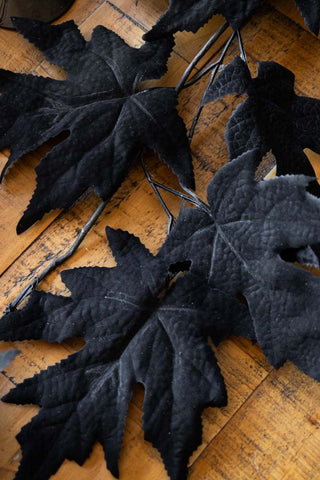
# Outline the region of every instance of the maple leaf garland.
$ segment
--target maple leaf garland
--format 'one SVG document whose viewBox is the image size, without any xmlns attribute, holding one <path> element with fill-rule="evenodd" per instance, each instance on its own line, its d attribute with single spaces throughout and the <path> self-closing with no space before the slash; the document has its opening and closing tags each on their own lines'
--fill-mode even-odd
<svg viewBox="0 0 320 480">
<path fill-rule="evenodd" d="M 145 34 L 144 39 L 151 41 L 176 32 L 185 30 L 190 31 L 195 33 L 198 29 L 208 22 L 213 15 L 218 14 L 222 14 L 234 29 L 240 28 L 244 23 L 261 4 L 261 0 L 170 0 L 168 9 L 151 30 Z M 305 20 L 306 24 L 311 31 L 317 35 L 319 31 L 320 15 L 320 3 L 316 0 L 294 0 L 295 3 Z"/>
<path fill-rule="evenodd" d="M 177 112 L 177 94 L 173 88 L 157 88 L 137 92 L 136 87 L 141 81 L 162 76 L 166 71 L 167 60 L 172 50 L 173 38 L 167 38 L 155 43 L 146 43 L 139 49 L 131 48 L 115 33 L 101 26 L 95 27 L 90 41 L 86 42 L 72 20 L 54 27 L 38 21 L 15 18 L 13 22 L 18 31 L 41 50 L 49 61 L 63 67 L 68 74 L 67 79 L 63 81 L 0 70 L 0 114 L 0 149 L 11 146 L 11 154 L 3 172 L 16 160 L 62 132 L 69 131 L 69 137 L 61 141 L 37 166 L 37 186 L 29 205 L 17 227 L 19 233 L 25 230 L 51 209 L 69 207 L 88 187 L 93 187 L 100 197 L 106 200 L 111 197 L 124 179 L 129 168 L 142 154 L 144 147 L 152 148 L 169 166 L 178 177 L 182 185 L 194 188 L 192 161 L 184 124 Z"/>
<path fill-rule="evenodd" d="M 42 292 L 33 292 L 25 309 L 5 315 L 0 324 L 0 337 L 7 340 L 42 339 L 52 342 L 60 342 L 68 338 L 83 336 L 86 342 L 83 349 L 21 384 L 7 394 L 3 400 L 21 404 L 32 403 L 41 404 L 40 413 L 17 435 L 22 447 L 23 458 L 15 480 L 45 480 L 55 473 L 65 458 L 82 464 L 88 456 L 95 441 L 99 440 L 104 448 L 108 469 L 118 477 L 118 463 L 128 405 L 134 383 L 139 382 L 145 386 L 143 425 L 145 436 L 160 452 L 172 480 L 186 479 L 188 458 L 201 442 L 201 411 L 208 406 L 221 406 L 226 404 L 226 394 L 223 380 L 213 352 L 207 341 L 208 334 L 217 342 L 233 333 L 239 332 L 239 325 L 244 325 L 244 331 L 250 331 L 250 318 L 245 307 L 222 292 L 209 288 L 195 275 L 189 273 L 170 284 L 169 265 L 165 261 L 164 251 L 159 257 L 153 257 L 137 238 L 124 232 L 108 229 L 108 238 L 117 262 L 116 268 L 80 268 L 62 272 L 62 280 L 71 291 L 71 297 L 61 297 Z"/>
<path fill-rule="evenodd" d="M 302 174 L 312 177 L 316 177 L 315 172 L 303 149 L 308 148 L 320 154 L 320 100 L 296 95 L 294 91 L 294 74 L 289 70 L 274 62 L 259 62 L 257 78 L 251 78 L 250 72 L 245 62 L 237 56 L 222 72 L 207 92 L 205 104 L 232 93 L 247 94 L 248 98 L 238 106 L 228 122 L 225 135 L 229 151 L 230 159 L 236 158 L 243 153 L 254 148 L 258 148 L 263 156 L 271 149 L 276 158 L 278 175 L 293 174 Z M 309 191 L 320 197 L 320 186 L 315 179 L 308 186 Z"/>
<path fill-rule="evenodd" d="M 294 95 L 294 74 L 271 61 L 260 64 L 257 80 L 252 78 L 244 62 L 237 59 L 222 72 L 207 94 L 207 102 L 229 93 L 247 93 L 249 97 L 238 109 L 228 124 L 227 137 L 232 162 L 218 172 L 208 188 L 209 206 L 182 211 L 175 228 L 155 258 L 132 234 L 108 229 L 108 238 L 118 265 L 113 268 L 83 268 L 62 272 L 62 279 L 71 292 L 71 298 L 33 291 L 25 308 L 4 315 L 0 324 L 0 338 L 6 340 L 43 339 L 50 342 L 61 342 L 67 338 L 83 336 L 87 343 L 81 350 L 14 388 L 4 397 L 7 402 L 40 404 L 41 412 L 17 435 L 24 454 L 15 480 L 47 480 L 66 459 L 84 463 L 96 439 L 102 443 L 109 470 L 118 477 L 118 462 L 128 405 L 134 383 L 139 382 L 145 386 L 143 426 L 146 438 L 160 451 L 171 480 L 185 480 L 189 457 L 201 442 L 201 411 L 208 406 L 226 405 L 225 386 L 214 354 L 207 342 L 208 335 L 215 344 L 232 334 L 258 341 L 271 364 L 277 368 L 290 359 L 304 372 L 320 381 L 320 326 L 318 321 L 320 280 L 308 272 L 285 262 L 281 254 L 289 249 L 297 250 L 320 241 L 320 201 L 305 190 L 320 194 L 320 185 L 304 176 L 287 176 L 256 183 L 253 177 L 262 155 L 271 148 L 277 157 L 278 173 L 303 173 L 313 177 L 314 172 L 302 149 L 308 147 L 320 153 L 318 134 L 319 101 Z M 23 231 L 50 209 L 69 206 L 91 185 L 103 199 L 109 198 L 121 183 L 130 165 L 141 155 L 144 146 L 153 148 L 173 170 L 185 186 L 193 187 L 192 163 L 184 126 L 176 111 L 177 97 L 173 89 L 153 89 L 136 92 L 139 81 L 163 76 L 173 44 L 171 36 L 133 50 L 114 33 L 100 26 L 95 29 L 89 42 L 85 41 L 72 21 L 55 27 L 24 19 L 13 19 L 19 31 L 45 53 L 48 60 L 65 68 L 69 77 L 63 82 L 0 70 L 1 148 L 11 146 L 11 155 L 4 171 L 19 157 L 66 130 L 70 133 L 37 167 L 38 185 L 28 208 L 18 226 L 18 232 Z M 183 29 L 194 31 L 216 13 L 223 13 L 233 28 L 238 28 L 260 4 L 260 0 L 236 2 L 171 0 L 168 11 L 145 37 L 149 40 Z M 320 6 L 311 1 L 295 0 L 310 28 L 318 33 Z M 188 271 L 181 277 L 175 274 L 186 267 Z"/>
</svg>

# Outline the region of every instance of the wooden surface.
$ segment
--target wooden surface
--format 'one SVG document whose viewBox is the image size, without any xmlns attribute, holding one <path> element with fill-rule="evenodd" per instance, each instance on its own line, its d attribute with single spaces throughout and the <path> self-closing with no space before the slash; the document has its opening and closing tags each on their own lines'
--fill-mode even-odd
<svg viewBox="0 0 320 480">
<path fill-rule="evenodd" d="M 258 347 L 239 339 L 230 339 L 218 347 L 217 356 L 226 381 L 229 395 L 229 405 L 222 409 L 207 409 L 203 416 L 203 443 L 190 460 L 190 479 L 236 480 L 240 479 L 301 480 L 320 479 L 320 385 L 300 372 L 289 362 L 277 372 L 270 367 Z M 79 202 L 66 213 L 52 212 L 21 236 L 16 235 L 15 226 L 30 198 L 35 184 L 34 166 L 44 152 L 43 148 L 19 161 L 9 172 L 0 190 L 0 272 L 1 310 L 55 256 L 65 251 L 98 204 L 98 199 L 88 191 Z M 296 72 L 296 89 L 299 94 L 320 97 L 320 41 L 305 30 L 292 1 L 276 0 L 262 10 L 243 29 L 243 37 L 251 68 L 255 70 L 257 60 L 276 60 Z M 136 166 L 109 204 L 97 224 L 74 256 L 61 269 L 83 265 L 114 265 L 104 234 L 106 225 L 124 228 L 138 236 L 155 253 L 165 238 L 166 218 L 150 188 L 140 167 Z M 141 45 L 141 36 L 153 23 L 166 6 L 166 0 L 140 0 L 137 8 L 135 0 L 77 0 L 70 11 L 60 20 L 75 19 L 87 39 L 94 25 L 102 24 L 114 30 L 133 46 Z M 238 100 L 230 97 L 206 107 L 199 123 L 192 146 L 198 193 L 205 199 L 205 190 L 210 178 L 227 159 L 227 151 L 223 136 L 226 123 Z M 141 421 L 142 389 L 137 387 L 129 411 L 120 464 L 120 479 L 125 480 L 165 480 L 167 476 L 157 451 L 142 438 Z M 4 395 L 16 383 L 65 357 L 82 346 L 80 340 L 50 346 L 42 341 L 19 342 L 12 344 L 0 343 L 1 350 L 17 346 L 22 352 L 0 377 L 0 396 Z M 9 405 L 0 402 L 0 480 L 11 480 L 22 456 L 15 436 L 37 411 L 38 407 Z M 20 72 L 29 72 L 63 78 L 63 72 L 44 61 L 40 53 L 14 32 L 0 30 L 0 66 Z M 190 60 L 212 32 L 223 20 L 217 16 L 195 35 L 179 33 L 164 84 L 174 86 Z M 106 468 L 101 446 L 96 444 L 89 458 L 82 467 L 66 460 L 53 479 L 58 480 L 105 480 L 113 478 Z M 189 127 L 205 85 L 204 80 L 195 87 L 182 92 L 180 102 L 180 112 Z M 178 182 L 155 156 L 149 155 L 146 161 L 156 179 L 176 187 Z M 40 287 L 54 292 L 66 292 L 56 271 Z M 179 210 L 179 200 L 168 196 L 166 201 L 175 213 Z M 0 159 L 1 165 L 5 163 L 8 152 L 2 152 Z M 229 60 L 238 52 L 235 46 L 230 49 Z"/>
</svg>

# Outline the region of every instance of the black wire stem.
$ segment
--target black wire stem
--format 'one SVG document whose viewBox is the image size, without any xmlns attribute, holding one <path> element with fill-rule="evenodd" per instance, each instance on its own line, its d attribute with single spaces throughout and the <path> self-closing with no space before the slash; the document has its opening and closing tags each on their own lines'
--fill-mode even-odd
<svg viewBox="0 0 320 480">
<path fill-rule="evenodd" d="M 189 141 L 191 142 L 194 135 L 195 130 L 205 104 L 205 99 L 207 94 L 217 75 L 231 44 L 234 39 L 236 35 L 236 31 L 234 31 L 228 40 L 222 52 L 220 57 L 216 63 L 215 61 L 215 66 L 212 71 L 211 76 L 199 106 L 195 116 L 192 123 L 189 134 Z"/>
<path fill-rule="evenodd" d="M 140 162 L 141 164 L 147 180 L 152 188 L 157 197 L 157 198 L 163 209 L 168 217 L 167 236 L 170 232 L 174 225 L 174 219 L 173 215 L 167 206 L 160 193 L 158 189 L 158 187 L 162 186 L 162 184 L 153 181 L 153 179 L 142 158 L 141 158 Z"/>
<path fill-rule="evenodd" d="M 184 201 L 187 201 L 192 204 L 209 212 L 209 206 L 202 201 L 196 194 L 196 193 L 190 190 L 185 187 L 183 187 L 188 194 L 188 195 L 161 183 L 153 179 L 143 160 L 141 158 L 141 164 L 144 171 L 146 177 L 149 183 L 153 189 L 162 207 L 167 215 L 169 219 L 167 231 L 168 235 L 174 225 L 174 219 L 173 215 L 165 203 L 158 189 L 161 189 L 171 194 L 180 198 Z"/>
<path fill-rule="evenodd" d="M 237 35 L 240 52 L 241 57 L 243 61 L 247 64 L 248 64 L 247 56 L 245 51 L 241 34 L 240 30 L 237 30 Z"/>
<path fill-rule="evenodd" d="M 176 87 L 176 92 L 179 93 L 183 88 L 192 71 L 196 66 L 199 62 L 210 49 L 213 45 L 220 37 L 225 31 L 228 27 L 230 25 L 226 22 L 220 26 L 216 32 L 211 36 L 207 42 L 196 55 L 190 63 L 183 74 Z"/>
<path fill-rule="evenodd" d="M 13 312 L 17 307 L 37 286 L 45 277 L 73 255 L 97 220 L 103 211 L 108 202 L 109 201 L 102 201 L 97 208 L 89 220 L 81 230 L 71 248 L 65 253 L 59 257 L 55 258 L 50 264 L 25 287 L 19 294 L 6 308 L 5 313 Z"/>
</svg>

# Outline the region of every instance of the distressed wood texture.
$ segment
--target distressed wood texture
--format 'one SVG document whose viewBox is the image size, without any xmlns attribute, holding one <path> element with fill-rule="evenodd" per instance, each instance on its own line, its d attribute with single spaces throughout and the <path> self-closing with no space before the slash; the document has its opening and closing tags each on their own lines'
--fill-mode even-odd
<svg viewBox="0 0 320 480">
<path fill-rule="evenodd" d="M 241 339 L 230 339 L 218 347 L 217 356 L 228 386 L 229 405 L 222 409 L 207 409 L 203 416 L 203 443 L 190 460 L 190 479 L 236 480 L 240 479 L 269 480 L 299 480 L 320 479 L 320 386 L 288 363 L 277 372 L 269 366 L 259 348 Z M 9 172 L 0 188 L 0 272 L 1 310 L 55 256 L 65 251 L 100 201 L 89 191 L 66 213 L 52 212 L 21 236 L 16 235 L 15 226 L 31 196 L 35 183 L 34 167 L 47 146 L 18 162 Z M 254 72 L 258 60 L 275 60 L 292 69 L 296 75 L 296 89 L 299 94 L 320 97 L 320 41 L 307 32 L 291 0 L 279 0 L 264 6 L 243 29 L 243 38 L 251 67 Z M 138 236 L 155 253 L 165 237 L 167 220 L 139 166 L 135 166 L 75 255 L 41 284 L 43 289 L 62 293 L 66 291 L 59 278 L 59 271 L 64 268 L 88 265 L 110 265 L 115 264 L 103 233 L 107 225 L 128 230 Z M 131 45 L 138 46 L 142 41 L 142 35 L 166 8 L 167 0 L 140 0 L 137 7 L 135 0 L 78 0 L 60 21 L 74 18 L 87 38 L 95 25 L 102 24 L 114 30 Z M 205 199 L 205 190 L 210 178 L 227 159 L 227 151 L 223 136 L 226 123 L 238 100 L 232 96 L 204 108 L 192 145 L 198 193 Z M 167 478 L 159 454 L 143 438 L 141 426 L 143 391 L 137 386 L 129 411 L 120 463 L 120 479 L 163 480 Z M 22 352 L 0 377 L 0 396 L 4 394 L 17 383 L 82 347 L 78 340 L 52 346 L 40 341 L 18 342 L 11 344 L 0 343 L 0 351 L 16 345 Z M 37 413 L 38 407 L 0 404 L 0 480 L 12 480 L 22 454 L 14 435 Z M 62 78 L 65 73 L 44 61 L 42 54 L 13 31 L 0 30 L 0 66 L 20 72 L 30 72 Z M 188 63 L 223 19 L 217 16 L 195 35 L 186 33 L 177 35 L 175 49 L 170 59 L 168 74 L 160 83 L 173 86 L 177 83 Z M 83 467 L 67 460 L 53 478 L 57 480 L 105 480 L 113 478 L 106 469 L 102 447 L 97 444 Z M 189 127 L 205 86 L 204 79 L 198 85 L 182 92 L 180 100 L 180 112 Z M 146 161 L 155 178 L 177 188 L 176 178 L 156 157 L 148 153 Z M 164 196 L 170 208 L 177 214 L 180 204 L 177 198 Z M 231 60 L 238 51 L 235 44 L 230 50 L 227 60 Z M 318 156 L 310 154 L 319 173 Z M 2 152 L 0 164 L 5 162 L 9 152 Z"/>
</svg>

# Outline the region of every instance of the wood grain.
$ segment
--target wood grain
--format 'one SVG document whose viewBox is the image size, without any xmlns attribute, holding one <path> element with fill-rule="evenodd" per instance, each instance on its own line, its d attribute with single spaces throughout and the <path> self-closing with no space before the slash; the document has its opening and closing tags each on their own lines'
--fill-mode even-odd
<svg viewBox="0 0 320 480">
<path fill-rule="evenodd" d="M 250 479 L 299 480 L 320 479 L 319 466 L 320 456 L 319 411 L 320 389 L 318 384 L 298 371 L 293 365 L 287 364 L 277 372 L 271 368 L 259 348 L 242 339 L 230 339 L 219 346 L 216 353 L 228 387 L 229 405 L 222 409 L 207 409 L 203 416 L 203 443 L 190 460 L 190 479 Z M 35 183 L 34 167 L 49 145 L 18 162 L 9 172 L 0 190 L 1 209 L 0 216 L 0 306 L 1 310 L 55 256 L 65 251 L 100 201 L 90 190 L 66 213 L 52 212 L 21 236 L 16 235 L 15 226 L 32 194 Z M 85 265 L 115 265 L 104 234 L 106 225 L 134 232 L 154 254 L 164 240 L 167 220 L 142 172 L 137 164 L 108 205 L 98 222 L 74 256 L 42 283 L 41 288 L 53 292 L 68 293 L 58 277 L 61 269 Z M 306 31 L 292 1 L 282 0 L 260 8 L 256 15 L 243 29 L 243 38 L 253 73 L 259 60 L 276 60 L 296 72 L 296 92 L 320 98 L 320 41 Z M 133 46 L 141 45 L 143 34 L 166 8 L 167 0 L 140 0 L 137 7 L 134 0 L 77 0 L 62 20 L 74 18 L 87 39 L 96 24 L 102 24 L 114 30 Z M 227 160 L 227 151 L 224 139 L 224 129 L 230 115 L 240 100 L 232 96 L 205 107 L 192 144 L 198 192 L 204 199 L 207 184 L 212 176 Z M 163 480 L 167 478 L 159 453 L 144 441 L 141 426 L 143 390 L 137 387 L 129 410 L 120 464 L 121 479 Z M 40 341 L 0 343 L 0 351 L 15 345 L 22 352 L 0 377 L 0 392 L 1 396 L 15 384 L 65 357 L 83 346 L 81 340 L 71 340 L 60 345 L 50 345 Z M 38 410 L 36 406 L 19 406 L 0 403 L 0 480 L 12 480 L 22 455 L 14 437 Z M 32 72 L 60 79 L 65 78 L 65 72 L 47 63 L 39 52 L 14 32 L 0 30 L 0 66 L 20 72 Z M 189 62 L 223 19 L 217 16 L 195 35 L 187 33 L 177 34 L 174 52 L 170 58 L 168 72 L 161 84 L 175 86 Z M 66 460 L 53 479 L 58 480 L 103 480 L 112 478 L 106 468 L 101 446 L 97 444 L 83 467 Z M 179 110 L 189 128 L 206 83 L 205 79 L 196 86 L 181 93 Z M 156 178 L 177 189 L 178 185 L 173 173 L 149 152 L 145 160 Z M 164 195 L 169 207 L 177 214 L 181 204 L 176 197 Z M 308 152 L 320 175 L 319 156 Z M 239 52 L 235 44 L 230 51 L 227 61 Z M 0 160 L 4 164 L 8 151 L 2 153 Z"/>
</svg>

